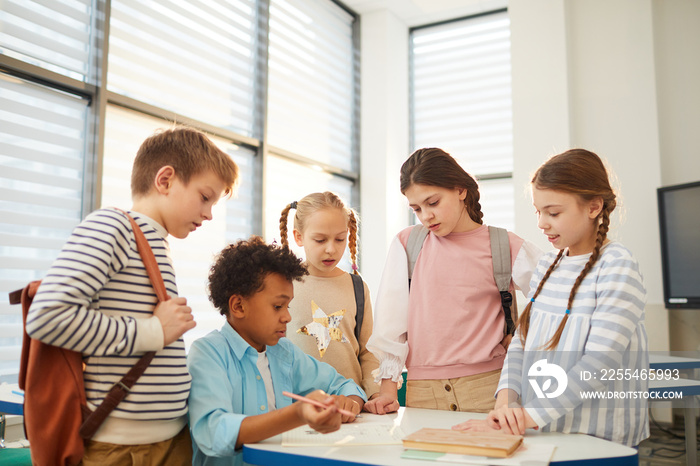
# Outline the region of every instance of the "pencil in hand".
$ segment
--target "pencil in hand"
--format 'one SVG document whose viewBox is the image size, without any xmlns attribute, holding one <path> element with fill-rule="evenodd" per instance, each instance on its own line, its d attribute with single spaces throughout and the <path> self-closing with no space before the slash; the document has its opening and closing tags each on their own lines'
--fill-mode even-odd
<svg viewBox="0 0 700 466">
<path fill-rule="evenodd" d="M 302 402 L 308 403 L 323 409 L 327 408 L 328 406 L 310 398 L 309 398 L 286 391 L 281 392 L 283 395 Z M 354 417 L 358 416 L 356 414 L 346 410 L 339 408 L 335 405 L 335 410 L 341 414 L 348 416 Z"/>
</svg>

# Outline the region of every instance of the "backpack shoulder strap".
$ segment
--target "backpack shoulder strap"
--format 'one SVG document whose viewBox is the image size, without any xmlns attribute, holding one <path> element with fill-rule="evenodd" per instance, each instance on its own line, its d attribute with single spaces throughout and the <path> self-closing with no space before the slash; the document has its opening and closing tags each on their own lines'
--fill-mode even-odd
<svg viewBox="0 0 700 466">
<path fill-rule="evenodd" d="M 360 334 L 363 322 L 365 302 L 364 284 L 361 276 L 353 273 L 350 274 L 352 280 L 354 293 L 356 304 L 356 318 L 355 316 L 356 323 L 354 333 L 359 344 L 360 338 Z"/>
<path fill-rule="evenodd" d="M 27 373 L 29 362 L 30 340 L 26 330 L 26 321 L 29 309 L 31 305 L 32 301 L 41 282 L 39 279 L 31 282 L 22 289 L 10 293 L 9 298 L 9 304 L 22 304 L 22 319 L 23 329 L 22 344 L 20 362 L 18 381 L 19 388 L 24 390 L 26 385 Z"/>
<path fill-rule="evenodd" d="M 499 291 L 508 291 L 511 279 L 511 266 L 510 247 L 507 230 L 498 227 L 488 226 L 489 231 L 492 257 L 494 274 L 494 278 Z"/>
<path fill-rule="evenodd" d="M 494 277 L 495 281 L 501 296 L 502 307 L 505 313 L 506 325 L 506 332 L 513 335 L 515 330 L 515 325 L 511 310 L 513 302 L 513 297 L 509 290 L 512 275 L 511 264 L 510 245 L 507 230 L 498 227 L 488 226 L 489 231 Z"/>
<path fill-rule="evenodd" d="M 413 227 L 410 232 L 406 247 L 408 262 L 408 277 L 410 283 L 417 259 L 429 230 L 421 224 L 418 224 Z"/>
</svg>

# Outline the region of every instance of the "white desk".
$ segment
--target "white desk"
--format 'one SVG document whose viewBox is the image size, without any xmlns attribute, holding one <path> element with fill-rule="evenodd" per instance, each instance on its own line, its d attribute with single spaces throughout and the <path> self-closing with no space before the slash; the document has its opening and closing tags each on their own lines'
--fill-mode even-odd
<svg viewBox="0 0 700 466">
<path fill-rule="evenodd" d="M 312 466 L 331 464 L 335 466 L 348 465 L 379 465 L 426 466 L 431 463 L 426 461 L 399 458 L 404 448 L 400 445 L 363 446 L 285 447 L 281 446 L 281 436 L 277 436 L 256 444 L 244 445 L 243 458 L 245 462 L 257 465 Z M 638 454 L 637 450 L 619 444 L 582 434 L 541 433 L 528 429 L 525 438 L 526 443 L 536 443 L 553 444 L 557 446 L 552 459 L 552 465 L 638 465 Z M 424 427 L 447 428 L 469 419 L 483 419 L 487 415 L 481 414 L 421 409 L 416 408 L 400 408 L 399 413 L 381 416 L 362 413 L 362 419 L 355 422 L 373 422 L 396 423 L 400 425 L 403 432 L 407 435 Z"/>
<path fill-rule="evenodd" d="M 24 399 L 23 395 L 19 395 L 13 392 L 20 392 L 18 385 L 14 384 L 2 383 L 4 384 L 0 384 L 0 413 L 8 414 L 21 415 L 23 414 L 23 405 Z"/>
</svg>

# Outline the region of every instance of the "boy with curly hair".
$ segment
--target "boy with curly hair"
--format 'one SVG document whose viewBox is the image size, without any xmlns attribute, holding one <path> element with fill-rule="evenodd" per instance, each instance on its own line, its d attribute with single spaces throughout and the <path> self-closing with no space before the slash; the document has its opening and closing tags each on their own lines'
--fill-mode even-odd
<svg viewBox="0 0 700 466">
<path fill-rule="evenodd" d="M 308 273 L 297 257 L 286 247 L 265 244 L 261 238 L 253 236 L 247 241 L 242 240 L 225 248 L 216 259 L 209 276 L 209 298 L 227 320 L 222 328 L 194 342 L 188 356 L 188 366 L 193 378 L 189 401 L 189 412 L 194 454 L 193 465 L 232 464 L 242 463 L 241 447 L 245 443 L 254 443 L 305 424 L 322 434 L 339 429 L 341 422 L 352 422 L 354 417 L 339 414 L 337 407 L 358 414 L 366 401 L 366 395 L 354 382 L 339 375 L 334 368 L 307 355 L 285 338 L 287 324 L 291 319 L 288 306 L 293 297 L 293 280 L 299 280 Z M 295 403 L 282 395 L 283 391 L 305 395 L 327 405 L 323 409 L 304 403 Z"/>
</svg>

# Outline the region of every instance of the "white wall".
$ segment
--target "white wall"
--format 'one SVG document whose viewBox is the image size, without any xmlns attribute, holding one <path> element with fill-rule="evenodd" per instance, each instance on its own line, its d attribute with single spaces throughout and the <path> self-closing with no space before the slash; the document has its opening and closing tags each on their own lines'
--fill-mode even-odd
<svg viewBox="0 0 700 466">
<path fill-rule="evenodd" d="M 686 183 L 700 180 L 700 130 L 700 60 L 698 56 L 700 49 L 700 1 L 689 0 L 668 2 L 661 0 L 653 2 L 654 43 L 656 60 L 657 91 L 659 115 L 659 132 L 661 163 L 661 179 L 664 186 Z M 671 349 L 675 351 L 700 351 L 700 310 L 681 310 L 671 309 L 669 315 Z M 697 211 L 688 215 L 698 215 Z"/>
<path fill-rule="evenodd" d="M 656 0 L 653 4 L 655 40 L 656 69 L 658 100 L 660 135 L 661 167 L 662 181 L 664 185 L 678 184 L 700 180 L 700 111 L 700 2 L 696 0 L 678 0 L 671 2 Z"/>
<path fill-rule="evenodd" d="M 659 118 L 657 104 L 651 0 L 589 0 L 583 1 L 531 0 L 527 2 L 512 2 L 509 8 L 512 25 L 513 60 L 514 150 L 516 165 L 516 183 L 527 183 L 532 172 L 549 156 L 571 147 L 583 147 L 601 155 L 616 175 L 615 184 L 620 196 L 610 235 L 630 248 L 640 262 L 648 292 L 646 313 L 651 349 L 668 350 L 668 316 L 663 306 L 656 197 L 656 188 L 660 186 Z M 536 230 L 529 197 L 518 197 L 516 201 L 516 231 L 529 238 Z"/>
<path fill-rule="evenodd" d="M 408 225 L 407 203 L 400 192 L 399 183 L 399 171 L 403 162 L 408 156 L 408 27 L 396 16 L 387 10 L 371 12 L 361 16 L 361 68 L 362 72 L 361 89 L 361 158 L 361 236 L 362 254 L 360 260 L 360 270 L 370 289 L 373 298 L 376 294 L 385 258 L 392 238 L 399 230 Z"/>
<path fill-rule="evenodd" d="M 562 152 L 570 147 L 569 85 L 567 59 L 566 22 L 563 0 L 531 0 L 527 2 L 514 2 L 508 7 L 511 20 L 511 34 L 514 166 L 513 178 L 515 186 L 515 230 L 520 236 L 536 243 L 544 250 L 551 247 L 537 227 L 530 198 L 529 182 L 536 168 L 549 156 Z"/>
</svg>

